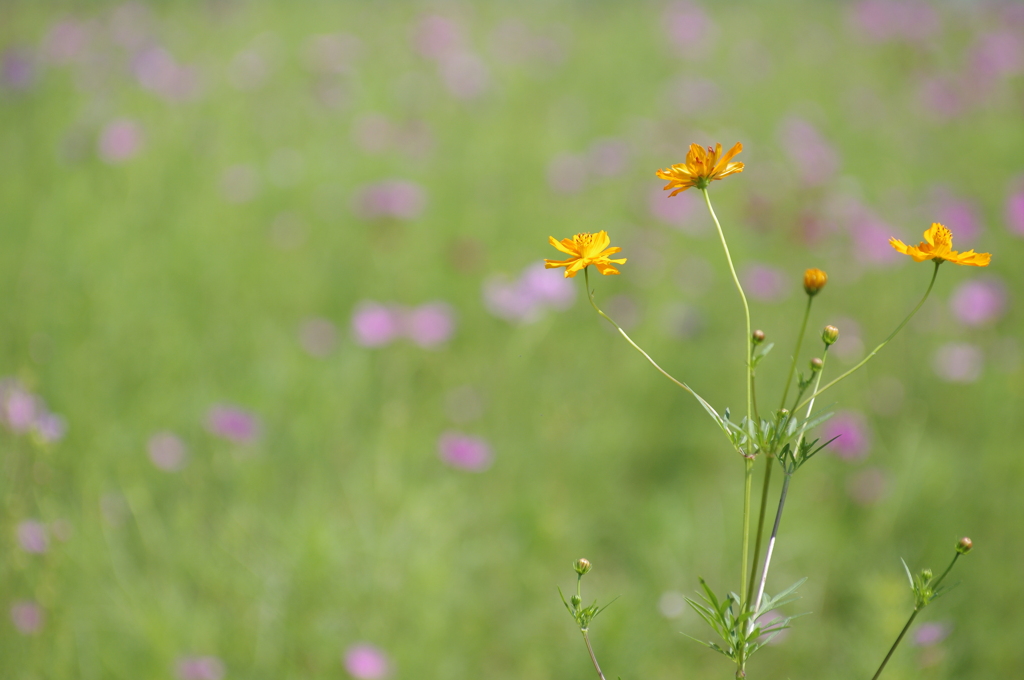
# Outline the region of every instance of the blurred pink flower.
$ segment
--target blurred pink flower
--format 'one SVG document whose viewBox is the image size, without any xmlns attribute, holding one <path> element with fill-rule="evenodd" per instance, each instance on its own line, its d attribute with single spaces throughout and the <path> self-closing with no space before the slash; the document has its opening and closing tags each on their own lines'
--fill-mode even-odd
<svg viewBox="0 0 1024 680">
<path fill-rule="evenodd" d="M 362 187 L 356 192 L 353 207 L 357 216 L 366 219 L 393 218 L 403 220 L 415 219 L 422 213 L 426 203 L 426 194 L 421 186 L 413 182 L 402 180 L 388 180 Z"/>
<path fill-rule="evenodd" d="M 464 38 L 461 25 L 451 19 L 437 15 L 429 15 L 422 18 L 415 27 L 413 40 L 416 51 L 422 56 L 430 59 L 439 60 L 461 49 L 464 43 Z"/>
<path fill-rule="evenodd" d="M 935 9 L 925 0 L 864 0 L 853 6 L 851 20 L 857 32 L 867 38 L 878 42 L 893 40 L 920 41 L 933 37 L 941 28 L 940 18 Z"/>
<path fill-rule="evenodd" d="M 33 426 L 34 431 L 43 442 L 50 443 L 61 440 L 66 435 L 67 425 L 65 419 L 61 416 L 44 410 L 36 416 Z"/>
<path fill-rule="evenodd" d="M 914 635 L 913 644 L 924 647 L 935 645 L 943 641 L 950 633 L 952 628 L 948 623 L 936 622 L 930 622 L 921 625 L 916 631 Z"/>
<path fill-rule="evenodd" d="M 976 43 L 971 51 L 971 70 L 973 75 L 987 81 L 1016 75 L 1024 71 L 1024 38 L 1018 30 L 1004 28 L 979 35 Z"/>
<path fill-rule="evenodd" d="M 143 134 L 140 126 L 134 121 L 122 118 L 113 121 L 106 125 L 101 132 L 98 143 L 99 156 L 108 163 L 119 163 L 131 159 L 140 151 L 143 143 Z"/>
<path fill-rule="evenodd" d="M 374 680 L 388 677 L 392 670 L 392 665 L 386 654 L 377 647 L 367 643 L 360 643 L 349 647 L 346 651 L 343 658 L 344 666 L 350 675 L 360 680 Z"/>
<path fill-rule="evenodd" d="M 480 96 L 490 87 L 490 72 L 486 65 L 480 57 L 473 53 L 467 52 L 460 52 L 443 57 L 439 65 L 442 80 L 447 90 L 459 100 L 471 100 Z"/>
<path fill-rule="evenodd" d="M 183 101 L 193 99 L 199 94 L 199 82 L 197 68 L 179 65 L 168 51 L 163 48 L 153 46 L 145 49 L 138 53 L 133 60 L 132 67 L 137 79 L 142 87 L 153 92 L 168 101 Z"/>
<path fill-rule="evenodd" d="M 410 311 L 405 320 L 406 333 L 413 342 L 421 347 L 432 348 L 444 343 L 450 339 L 454 332 L 455 323 L 454 312 L 450 305 L 440 302 L 435 302 L 418 306 Z"/>
<path fill-rule="evenodd" d="M 543 263 L 537 262 L 526 267 L 523 271 L 519 280 L 524 293 L 540 304 L 552 307 L 557 310 L 564 310 L 572 306 L 577 294 L 577 287 L 573 285 L 572 281 L 566 279 L 560 271 L 546 268 Z"/>
<path fill-rule="evenodd" d="M 948 75 L 941 75 L 924 78 L 918 85 L 918 97 L 922 107 L 929 116 L 940 120 L 956 118 L 964 113 L 971 98 L 964 95 L 964 88 L 957 80 Z"/>
<path fill-rule="evenodd" d="M 207 415 L 206 426 L 210 433 L 235 443 L 247 443 L 256 440 L 261 434 L 260 422 L 256 416 L 234 405 L 219 404 L 210 408 Z"/>
<path fill-rule="evenodd" d="M 801 180 L 808 186 L 818 186 L 826 183 L 834 177 L 839 167 L 839 157 L 834 147 L 827 142 L 815 126 L 808 121 L 797 117 L 790 117 L 784 121 L 779 132 L 780 142 L 794 164 L 799 170 Z"/>
<path fill-rule="evenodd" d="M 956 317 L 963 323 L 970 326 L 981 326 L 996 320 L 1003 316 L 1006 310 L 1008 293 L 1005 284 L 1000 280 L 990 276 L 966 281 L 960 284 L 954 291 L 950 300 L 950 307 Z"/>
<path fill-rule="evenodd" d="M 35 554 L 41 554 L 47 552 L 49 548 L 49 538 L 47 529 L 45 524 L 37 520 L 24 520 L 17 525 L 16 531 L 19 544 L 24 551 Z"/>
<path fill-rule="evenodd" d="M 603 138 L 594 142 L 589 149 L 587 162 L 593 173 L 597 175 L 609 177 L 619 175 L 625 171 L 629 162 L 630 150 L 628 142 L 622 139 L 614 138 Z"/>
<path fill-rule="evenodd" d="M 852 500 L 859 505 L 871 505 L 881 500 L 886 495 L 888 484 L 886 476 L 880 468 L 870 467 L 851 475 L 847 481 L 847 491 Z"/>
<path fill-rule="evenodd" d="M 359 303 L 354 310 L 351 323 L 352 332 L 356 343 L 365 347 L 377 347 L 390 343 L 402 333 L 403 315 L 401 311 L 394 308 L 370 301 Z"/>
<path fill-rule="evenodd" d="M 576 287 L 558 271 L 545 268 L 540 262 L 527 266 L 518 278 L 514 280 L 499 276 L 491 277 L 483 283 L 483 297 L 485 306 L 489 312 L 498 317 L 512 322 L 527 323 L 540 319 L 549 308 L 564 310 L 572 305 L 576 296 Z"/>
<path fill-rule="evenodd" d="M 959 383 L 969 383 L 974 382 L 980 378 L 983 370 L 984 357 L 980 348 L 970 343 L 954 343 L 943 344 L 936 352 L 933 358 L 933 367 L 937 375 L 948 382 Z"/>
<path fill-rule="evenodd" d="M 907 258 L 902 258 L 898 252 L 893 249 L 889 243 L 890 238 L 898 235 L 890 225 L 864 206 L 853 207 L 846 223 L 847 230 L 850 235 L 854 245 L 854 254 L 857 259 L 868 264 L 894 264 L 902 262 Z"/>
<path fill-rule="evenodd" d="M 862 459 L 867 455 L 870 448 L 870 434 L 866 421 L 861 414 L 850 411 L 838 411 L 827 421 L 823 425 L 819 444 L 837 438 L 825 449 L 845 460 L 850 461 Z"/>
<path fill-rule="evenodd" d="M 325 357 L 332 353 L 337 345 L 337 329 L 333 322 L 328 319 L 319 317 L 312 317 L 304 320 L 301 324 L 299 330 L 299 342 L 303 349 L 312 356 L 319 358 Z"/>
<path fill-rule="evenodd" d="M 223 661 L 214 656 L 198 656 L 196 657 L 183 657 L 178 660 L 176 666 L 176 674 L 179 680 L 220 680 L 225 676 L 226 670 Z"/>
<path fill-rule="evenodd" d="M 174 433 L 164 431 L 152 435 L 147 444 L 147 450 L 150 460 L 157 468 L 169 472 L 177 471 L 184 466 L 187 455 L 187 448 L 184 442 Z"/>
<path fill-rule="evenodd" d="M 1011 194 L 1007 199 L 1005 211 L 1007 224 L 1012 232 L 1019 235 L 1024 236 L 1024 188 Z"/>
<path fill-rule="evenodd" d="M 491 466 L 493 459 L 493 454 L 489 445 L 485 440 L 453 431 L 447 431 L 442 434 L 438 441 L 438 450 L 441 460 L 453 467 L 472 472 L 482 472 Z"/>
<path fill-rule="evenodd" d="M 707 232 L 711 221 L 702 219 L 702 208 L 700 198 L 695 196 L 695 192 L 686 192 L 672 197 L 659 186 L 651 189 L 648 194 L 648 206 L 652 215 L 660 221 L 681 230 L 690 235 L 696 235 Z"/>
<path fill-rule="evenodd" d="M 679 0 L 669 5 L 665 12 L 662 23 L 672 45 L 680 55 L 689 58 L 701 58 L 709 55 L 717 34 L 716 27 L 703 8 L 694 2 Z"/>
<path fill-rule="evenodd" d="M 26 50 L 15 48 L 7 48 L 0 58 L 0 84 L 9 89 L 16 90 L 28 89 L 36 80 L 36 69 L 34 57 Z"/>
<path fill-rule="evenodd" d="M 752 263 L 744 266 L 741 278 L 746 293 L 753 299 L 766 302 L 776 302 L 784 299 L 791 295 L 793 282 L 779 269 L 769 265 L 757 263 Z"/>
<path fill-rule="evenodd" d="M 18 601 L 13 603 L 10 609 L 10 617 L 15 627 L 21 634 L 28 635 L 36 634 L 42 629 L 45 619 L 43 610 L 36 602 L 30 601 Z"/>
<path fill-rule="evenodd" d="M 48 61 L 57 64 L 68 64 L 81 58 L 85 52 L 92 37 L 90 28 L 85 24 L 70 20 L 64 20 L 53 25 L 47 33 L 43 41 L 42 51 Z"/>
<path fill-rule="evenodd" d="M 23 388 L 19 382 L 9 379 L 5 379 L 0 384 L 0 418 L 11 431 L 21 433 L 28 431 L 32 426 L 41 411 L 41 405 L 37 397 Z"/>
</svg>

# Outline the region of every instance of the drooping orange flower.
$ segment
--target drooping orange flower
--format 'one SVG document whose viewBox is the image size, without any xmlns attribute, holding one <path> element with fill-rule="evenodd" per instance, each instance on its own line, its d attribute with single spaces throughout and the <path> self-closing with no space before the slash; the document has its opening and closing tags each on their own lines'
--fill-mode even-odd
<svg viewBox="0 0 1024 680">
<path fill-rule="evenodd" d="M 664 190 L 672 190 L 671 197 L 690 188 L 705 189 L 711 181 L 722 179 L 732 174 L 742 172 L 745 165 L 741 162 L 732 162 L 731 159 L 742 151 L 742 143 L 737 143 L 723 155 L 721 144 L 716 144 L 715 148 L 705 148 L 697 144 L 691 144 L 685 163 L 673 165 L 666 169 L 656 170 L 657 177 L 669 181 Z"/>
<path fill-rule="evenodd" d="M 898 239 L 890 238 L 890 245 L 899 252 L 911 256 L 917 263 L 929 259 L 937 262 L 948 261 L 956 264 L 983 267 L 989 265 L 991 258 L 991 253 L 977 253 L 973 250 L 966 251 L 961 253 L 951 249 L 952 241 L 951 231 L 943 225 L 938 223 L 934 223 L 923 234 L 925 241 L 916 246 L 908 246 Z"/>
<path fill-rule="evenodd" d="M 550 244 L 559 250 L 571 256 L 565 261 L 545 260 L 545 268 L 566 267 L 565 278 L 572 278 L 581 270 L 593 263 L 602 275 L 620 274 L 613 264 L 622 264 L 626 262 L 626 258 L 610 260 L 608 256 L 622 251 L 620 247 L 609 247 L 610 239 L 607 233 L 603 230 L 595 234 L 589 233 L 578 233 L 571 239 L 566 238 L 559 242 L 553 237 L 549 237 Z"/>
</svg>

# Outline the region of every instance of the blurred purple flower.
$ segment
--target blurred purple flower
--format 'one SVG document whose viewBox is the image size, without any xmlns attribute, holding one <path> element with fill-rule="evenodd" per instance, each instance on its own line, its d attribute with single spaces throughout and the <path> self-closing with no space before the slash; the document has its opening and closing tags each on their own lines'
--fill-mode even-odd
<svg viewBox="0 0 1024 680">
<path fill-rule="evenodd" d="M 187 455 L 187 448 L 184 442 L 174 433 L 164 431 L 157 433 L 150 437 L 147 446 L 147 452 L 152 463 L 158 468 L 164 471 L 171 472 L 179 470 L 184 466 Z"/>
<path fill-rule="evenodd" d="M 981 230 L 981 225 L 976 208 L 969 200 L 955 196 L 947 187 L 937 186 L 932 189 L 932 199 L 936 221 L 949 226 L 955 231 L 957 238 L 972 242 Z"/>
<path fill-rule="evenodd" d="M 482 472 L 491 466 L 493 459 L 493 454 L 489 445 L 485 440 L 453 431 L 445 431 L 438 440 L 438 450 L 441 460 L 453 467 L 472 472 Z"/>
<path fill-rule="evenodd" d="M 936 352 L 933 359 L 933 367 L 937 375 L 948 382 L 961 383 L 971 383 L 979 379 L 983 370 L 984 357 L 980 348 L 970 343 L 949 343 L 940 347 Z"/>
<path fill-rule="evenodd" d="M 834 177 L 839 167 L 839 158 L 836 149 L 826 141 L 815 126 L 808 121 L 797 117 L 791 117 L 784 121 L 779 132 L 780 143 L 799 170 L 801 181 L 810 186 L 818 186 L 826 183 Z"/>
<path fill-rule="evenodd" d="M 894 264 L 902 262 L 906 259 L 893 249 L 889 243 L 889 239 L 895 235 L 893 228 L 864 206 L 856 205 L 851 210 L 846 225 L 847 230 L 854 242 L 854 253 L 858 260 L 870 264 Z"/>
<path fill-rule="evenodd" d="M 309 37 L 303 49 L 304 60 L 308 69 L 314 72 L 329 74 L 336 74 L 345 73 L 351 70 L 353 63 L 362 51 L 362 41 L 356 36 L 345 33 L 314 35 Z"/>
<path fill-rule="evenodd" d="M 37 397 L 23 388 L 18 381 L 10 379 L 5 379 L 0 384 L 0 418 L 12 432 L 21 433 L 28 431 L 32 426 L 41 411 L 41 405 Z"/>
<path fill-rule="evenodd" d="M 673 46 L 680 55 L 689 58 L 701 58 L 709 54 L 716 38 L 716 27 L 702 7 L 695 3 L 685 0 L 679 0 L 669 5 L 663 17 L 663 25 Z"/>
<path fill-rule="evenodd" d="M 1001 280 L 991 277 L 972 279 L 960 284 L 953 293 L 950 300 L 950 306 L 955 316 L 963 323 L 970 326 L 978 326 L 987 324 L 1000 318 L 1006 311 L 1008 293 L 1005 285 Z"/>
<path fill-rule="evenodd" d="M 401 311 L 392 307 L 368 301 L 359 304 L 355 309 L 352 317 L 351 326 L 355 341 L 365 347 L 377 347 L 390 343 L 402 333 L 403 315 Z"/>
<path fill-rule="evenodd" d="M 43 554 L 49 549 L 49 538 L 46 526 L 44 523 L 37 520 L 24 520 L 17 525 L 16 531 L 19 544 L 24 551 L 35 554 Z"/>
<path fill-rule="evenodd" d="M 469 100 L 477 98 L 489 88 L 490 82 L 490 72 L 483 60 L 475 54 L 468 52 L 460 52 L 443 57 L 439 65 L 442 80 L 447 90 L 459 100 Z"/>
<path fill-rule="evenodd" d="M 1005 210 L 1007 223 L 1011 231 L 1016 234 L 1024 236 L 1024 188 L 1010 195 L 1007 200 Z"/>
<path fill-rule="evenodd" d="M 260 193 L 260 176 L 253 166 L 245 164 L 237 164 L 229 167 L 222 172 L 220 183 L 220 189 L 225 199 L 230 203 L 241 204 L 251 201 Z"/>
<path fill-rule="evenodd" d="M 484 281 L 482 291 L 485 308 L 493 315 L 511 322 L 518 322 L 522 323 L 535 321 L 542 316 L 542 309 L 538 306 L 534 297 L 522 286 L 520 281 L 509 281 L 506 277 L 496 276 Z"/>
<path fill-rule="evenodd" d="M 71 20 L 59 21 L 51 27 L 43 41 L 42 51 L 48 61 L 57 64 L 67 64 L 78 60 L 85 52 L 91 37 L 91 30 L 87 25 Z"/>
<path fill-rule="evenodd" d="M 246 443 L 254 441 L 260 436 L 261 428 L 258 418 L 249 412 L 232 405 L 219 404 L 210 408 L 207 415 L 206 426 L 210 433 L 235 443 Z"/>
<path fill-rule="evenodd" d="M 391 674 L 392 668 L 391 662 L 385 653 L 377 647 L 367 643 L 359 643 L 348 648 L 343 657 L 344 666 L 349 674 L 359 680 L 374 680 L 387 677 Z"/>
<path fill-rule="evenodd" d="M 223 661 L 214 656 L 199 656 L 197 657 L 183 657 L 178 660 L 176 666 L 176 674 L 179 680 L 221 680 L 227 672 Z"/>
<path fill-rule="evenodd" d="M 432 348 L 444 343 L 450 339 L 454 332 L 455 323 L 454 312 L 450 305 L 440 302 L 422 304 L 410 311 L 405 320 L 406 333 L 413 342 L 421 347 Z"/>
<path fill-rule="evenodd" d="M 413 40 L 416 51 L 422 56 L 434 60 L 439 60 L 461 50 L 464 43 L 463 31 L 460 24 L 451 19 L 437 15 L 428 15 L 420 20 L 415 28 Z"/>
<path fill-rule="evenodd" d="M 927 77 L 920 82 L 918 88 L 918 97 L 923 108 L 933 117 L 942 120 L 956 118 L 965 112 L 969 97 L 964 96 L 964 87 L 953 78 L 947 75 Z"/>
<path fill-rule="evenodd" d="M 558 270 L 546 268 L 543 263 L 538 262 L 527 266 L 522 273 L 519 280 L 524 293 L 538 302 L 559 310 L 564 310 L 570 308 L 575 300 L 578 288 Z"/>
<path fill-rule="evenodd" d="M 973 75 L 986 81 L 1017 75 L 1024 70 L 1024 38 L 1018 30 L 1004 28 L 979 35 L 976 43 L 971 52 L 971 70 Z"/>
<path fill-rule="evenodd" d="M 854 5 L 851 17 L 855 28 L 862 35 L 868 39 L 881 42 L 891 40 L 922 41 L 935 35 L 941 28 L 939 15 L 931 5 L 924 0 L 864 0 Z"/>
<path fill-rule="evenodd" d="M 36 602 L 30 601 L 17 601 L 12 604 L 10 608 L 10 617 L 15 627 L 21 634 L 28 635 L 36 634 L 42 629 L 45 619 L 43 610 Z"/>
<path fill-rule="evenodd" d="M 822 425 L 821 443 L 837 438 L 826 448 L 842 459 L 849 461 L 859 460 L 866 456 L 870 448 L 870 432 L 863 416 L 859 413 L 848 411 L 839 411 Z"/>
<path fill-rule="evenodd" d="M 67 425 L 65 419 L 61 416 L 44 410 L 36 416 L 33 426 L 34 430 L 40 439 L 46 443 L 52 443 L 60 440 L 66 435 Z"/>
<path fill-rule="evenodd" d="M 304 320 L 301 324 L 299 330 L 299 341 L 303 349 L 312 356 L 319 358 L 325 357 L 332 353 L 337 345 L 337 328 L 329 319 L 318 317 L 312 317 Z"/>
<path fill-rule="evenodd" d="M 648 194 L 648 206 L 652 215 L 660 221 L 691 235 L 697 235 L 708 231 L 708 221 L 699 219 L 700 208 L 699 201 L 694 192 L 687 192 L 670 197 L 668 192 L 658 188 L 651 188 Z"/>
<path fill-rule="evenodd" d="M 356 193 L 353 208 L 358 217 L 368 219 L 391 218 L 405 220 L 416 219 L 422 212 L 426 203 L 426 194 L 421 186 L 413 182 L 402 180 L 388 180 L 362 187 Z"/>
<path fill-rule="evenodd" d="M 913 645 L 925 647 L 935 645 L 943 641 L 950 633 L 952 628 L 948 623 L 934 622 L 930 622 L 921 625 L 914 634 Z"/>
<path fill-rule="evenodd" d="M 588 165 L 586 157 L 565 153 L 560 153 L 548 164 L 547 175 L 547 182 L 551 189 L 557 193 L 564 194 L 576 194 L 583 190 L 586 184 Z"/>
<path fill-rule="evenodd" d="M 108 163 L 118 163 L 128 160 L 136 155 L 141 149 L 143 142 L 143 136 L 141 128 L 135 121 L 121 118 L 108 123 L 101 132 L 98 143 L 99 156 Z"/>
<path fill-rule="evenodd" d="M 35 82 L 36 68 L 31 54 L 23 49 L 10 48 L 5 50 L 0 60 L 0 83 L 9 89 L 16 90 L 21 90 L 29 88 Z"/>
<path fill-rule="evenodd" d="M 870 467 L 851 475 L 847 482 L 847 491 L 852 500 L 859 505 L 871 505 L 878 502 L 886 495 L 888 484 L 886 476 L 880 468 Z"/>
<path fill-rule="evenodd" d="M 744 288 L 749 296 L 753 299 L 768 302 L 777 302 L 789 296 L 791 292 L 790 282 L 783 272 L 777 268 L 765 264 L 753 263 L 745 266 L 741 276 Z"/>
<path fill-rule="evenodd" d="M 629 143 L 624 140 L 616 138 L 605 138 L 595 141 L 591 146 L 588 153 L 588 165 L 596 175 L 609 177 L 619 175 L 624 172 L 628 164 L 630 153 Z"/>
</svg>

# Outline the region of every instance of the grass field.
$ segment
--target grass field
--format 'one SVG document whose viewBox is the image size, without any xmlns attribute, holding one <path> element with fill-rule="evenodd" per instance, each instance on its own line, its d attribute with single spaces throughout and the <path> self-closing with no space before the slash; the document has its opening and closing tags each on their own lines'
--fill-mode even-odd
<svg viewBox="0 0 1024 680">
<path fill-rule="evenodd" d="M 654 171 L 683 160 L 688 144 L 743 143 L 746 169 L 710 189 L 752 304 L 753 323 L 778 345 L 759 370 L 759 398 L 776 405 L 803 308 L 802 271 L 819 266 L 830 274 L 809 325 L 841 327 L 830 376 L 857 363 L 917 304 L 932 270 L 891 250 L 889 236 L 915 243 L 933 220 L 952 228 L 956 247 L 994 253 L 989 268 L 944 266 L 924 310 L 864 369 L 828 393 L 843 439 L 794 479 L 770 586 L 775 591 L 807 575 L 793 630 L 751 660 L 749 678 L 869 678 L 914 605 L 901 566 L 942 568 L 961 534 L 977 546 L 953 574 L 962 584 L 919 617 L 927 632 L 898 650 L 884 678 L 1010 678 L 1021 669 L 1024 441 L 1021 292 L 1024 225 L 1024 16 L 1015 2 L 707 3 L 214 2 L 40 3 L 12 0 L 0 7 L 0 461 L 0 677 L 16 679 L 589 678 L 594 672 L 555 587 L 571 588 L 576 557 L 593 561 L 583 597 L 617 601 L 590 629 L 606 674 L 626 678 L 732 678 L 730 664 L 679 633 L 707 638 L 703 622 L 679 601 L 705 579 L 720 592 L 737 587 L 743 465 L 692 398 L 656 373 L 588 307 L 582 278 L 546 277 L 538 263 L 559 256 L 546 239 L 606 229 L 628 259 L 619 276 L 590 278 L 598 299 L 648 352 L 720 409 L 744 410 L 743 314 L 712 224 L 695 190 L 668 200 Z"/>
</svg>

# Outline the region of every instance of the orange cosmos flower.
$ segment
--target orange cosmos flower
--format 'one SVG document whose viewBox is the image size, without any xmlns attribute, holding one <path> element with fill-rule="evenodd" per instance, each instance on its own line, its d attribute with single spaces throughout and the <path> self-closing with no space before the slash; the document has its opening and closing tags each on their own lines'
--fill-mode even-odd
<svg viewBox="0 0 1024 680">
<path fill-rule="evenodd" d="M 960 253 L 951 249 L 952 239 L 951 231 L 943 225 L 938 223 L 933 223 L 929 229 L 923 233 L 925 241 L 916 246 L 909 246 L 897 239 L 891 238 L 890 243 L 894 249 L 913 258 L 917 263 L 929 259 L 937 262 L 948 261 L 956 264 L 983 267 L 989 265 L 991 257 L 991 253 L 977 253 L 973 250 Z"/>
<path fill-rule="evenodd" d="M 742 143 L 737 143 L 723 155 L 721 144 L 716 144 L 714 150 L 710 147 L 705 148 L 697 144 L 691 144 L 685 163 L 673 165 L 666 169 L 656 171 L 657 177 L 669 181 L 664 190 L 675 189 L 670 195 L 671 197 L 692 187 L 704 190 L 711 182 L 742 171 L 745 165 L 741 162 L 731 162 L 731 159 L 742 151 Z"/>
<path fill-rule="evenodd" d="M 616 247 L 609 248 L 610 238 L 604 230 L 595 234 L 589 233 L 576 234 L 572 239 L 565 238 L 560 242 L 553 237 L 549 237 L 550 244 L 559 250 L 571 256 L 565 261 L 545 260 L 545 268 L 566 267 L 565 278 L 572 278 L 581 270 L 592 264 L 596 266 L 602 275 L 619 274 L 619 272 L 612 264 L 622 264 L 626 262 L 625 258 L 612 260 L 607 256 L 620 252 L 622 248 Z"/>
</svg>

